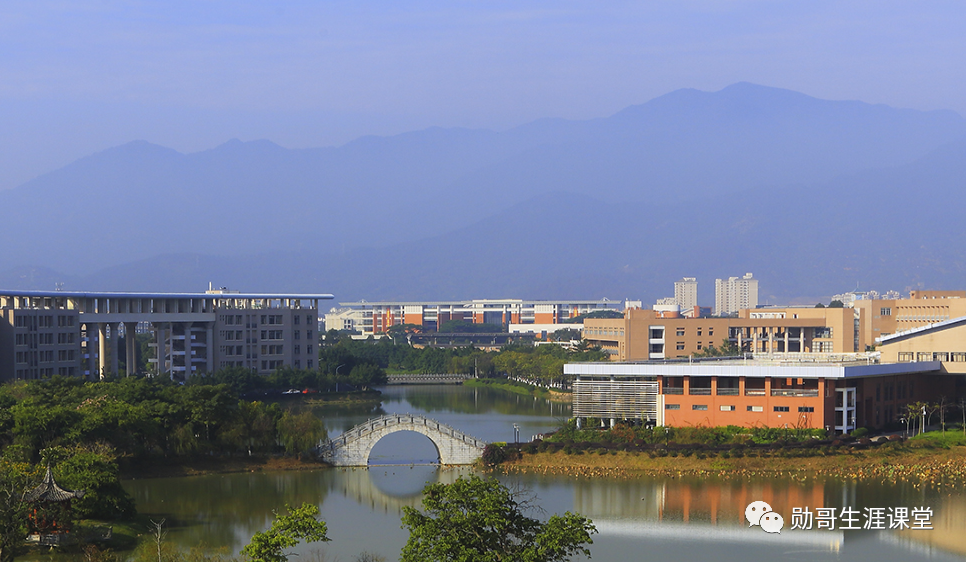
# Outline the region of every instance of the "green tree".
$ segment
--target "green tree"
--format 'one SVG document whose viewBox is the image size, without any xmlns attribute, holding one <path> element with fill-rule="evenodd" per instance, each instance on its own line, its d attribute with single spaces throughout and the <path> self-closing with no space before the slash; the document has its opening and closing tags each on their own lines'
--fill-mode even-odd
<svg viewBox="0 0 966 562">
<path fill-rule="evenodd" d="M 276 512 L 274 522 L 268 530 L 254 534 L 249 544 L 240 551 L 252 562 L 286 562 L 288 557 L 283 553 L 284 549 L 293 547 L 303 540 L 310 542 L 329 541 L 326 524 L 318 519 L 319 507 L 305 503 L 301 507 L 295 508 L 285 505 L 289 515 L 280 515 Z"/>
<path fill-rule="evenodd" d="M 317 445 L 318 441 L 326 438 L 327 434 L 321 420 L 308 411 L 297 414 L 285 410 L 278 423 L 278 435 L 287 453 L 300 455 Z"/>
<path fill-rule="evenodd" d="M 717 348 L 713 346 L 708 346 L 699 353 L 694 354 L 697 357 L 732 357 L 742 355 L 737 345 L 737 344 L 725 338 Z"/>
<path fill-rule="evenodd" d="M 554 515 L 545 523 L 526 516 L 523 512 L 533 507 L 530 500 L 510 490 L 494 479 L 485 479 L 472 475 L 448 485 L 439 483 L 429 485 L 424 489 L 423 512 L 408 506 L 404 507 L 403 524 L 410 532 L 409 540 L 402 550 L 402 562 L 497 562 L 545 562 L 564 561 L 577 554 L 590 555 L 585 545 L 592 544 L 591 534 L 597 532 L 592 522 L 583 516 L 568 512 L 563 516 Z"/>
<path fill-rule="evenodd" d="M 29 530 L 27 524 L 28 504 L 23 500 L 31 481 L 30 469 L 26 464 L 9 462 L 5 460 L 0 460 L 0 562 L 9 562 L 13 560 L 15 555 L 22 547 Z"/>
</svg>

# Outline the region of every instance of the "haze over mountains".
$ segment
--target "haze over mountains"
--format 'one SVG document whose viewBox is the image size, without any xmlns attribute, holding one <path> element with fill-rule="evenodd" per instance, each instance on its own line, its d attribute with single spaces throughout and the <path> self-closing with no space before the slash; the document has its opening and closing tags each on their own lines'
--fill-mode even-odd
<svg viewBox="0 0 966 562">
<path fill-rule="evenodd" d="M 653 299 L 670 294 L 672 282 L 684 275 L 700 277 L 702 301 L 711 303 L 714 278 L 754 271 L 765 298 L 778 302 L 797 297 L 827 295 L 851 288 L 966 287 L 966 239 L 959 224 L 966 183 L 966 120 L 951 111 L 920 112 L 854 102 L 825 101 L 790 91 L 740 83 L 714 93 L 682 89 L 605 118 L 587 121 L 544 119 L 504 132 L 458 129 L 429 129 L 386 138 L 366 137 L 337 148 L 288 150 L 266 141 L 229 142 L 206 152 L 187 154 L 137 141 L 87 157 L 0 195 L 0 203 L 10 211 L 0 225 L 0 234 L 6 242 L 0 285 L 10 288 L 52 289 L 56 281 L 76 290 L 201 290 L 208 281 L 241 289 L 334 292 L 338 300 L 437 299 L 485 297 Z"/>
</svg>

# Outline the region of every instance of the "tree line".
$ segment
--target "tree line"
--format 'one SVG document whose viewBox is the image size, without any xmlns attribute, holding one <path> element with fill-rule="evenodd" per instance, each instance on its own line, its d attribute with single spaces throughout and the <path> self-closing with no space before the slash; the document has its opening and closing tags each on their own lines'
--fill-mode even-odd
<svg viewBox="0 0 966 562">
<path fill-rule="evenodd" d="M 509 344 L 497 351 L 485 351 L 471 346 L 452 348 L 440 348 L 434 347 L 416 348 L 405 342 L 386 338 L 381 339 L 353 340 L 341 333 L 331 330 L 325 334 L 320 359 L 320 371 L 334 371 L 333 365 L 344 363 L 350 358 L 356 361 L 375 365 L 382 369 L 392 372 L 454 374 L 473 374 L 482 377 L 494 377 L 504 375 L 534 379 L 543 382 L 553 382 L 563 378 L 563 365 L 568 362 L 605 361 L 609 357 L 599 347 L 589 346 L 585 340 L 572 350 L 558 345 Z"/>
</svg>

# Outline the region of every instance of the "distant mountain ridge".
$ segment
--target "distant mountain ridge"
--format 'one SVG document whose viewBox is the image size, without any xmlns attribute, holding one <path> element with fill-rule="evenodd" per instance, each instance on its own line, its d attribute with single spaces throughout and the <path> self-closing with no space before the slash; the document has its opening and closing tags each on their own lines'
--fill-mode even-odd
<svg viewBox="0 0 966 562">
<path fill-rule="evenodd" d="M 672 281 L 683 275 L 722 276 L 754 271 L 774 298 L 838 290 L 862 280 L 896 288 L 919 282 L 962 284 L 961 239 L 920 213 L 919 197 L 945 201 L 931 214 L 946 217 L 963 191 L 966 120 L 951 111 L 920 112 L 854 102 L 824 101 L 791 91 L 739 83 L 717 92 L 679 90 L 605 118 L 583 121 L 544 119 L 504 132 L 436 128 L 390 137 L 365 137 L 338 148 L 288 150 L 268 141 L 232 142 L 190 155 L 138 141 L 98 153 L 0 194 L 0 203 L 16 211 L 0 224 L 0 236 L 7 241 L 0 282 L 7 287 L 48 288 L 52 278 L 79 289 L 192 290 L 211 280 L 253 290 L 325 290 L 343 298 L 459 298 L 502 295 L 534 298 L 666 296 Z M 926 222 L 910 235 L 907 216 Z"/>
</svg>

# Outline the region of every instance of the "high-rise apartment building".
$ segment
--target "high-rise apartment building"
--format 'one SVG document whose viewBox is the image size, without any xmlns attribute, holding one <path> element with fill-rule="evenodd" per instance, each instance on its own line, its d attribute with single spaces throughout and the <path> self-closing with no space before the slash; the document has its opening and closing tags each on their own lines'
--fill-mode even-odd
<svg viewBox="0 0 966 562">
<path fill-rule="evenodd" d="M 732 277 L 726 280 L 716 279 L 715 284 L 715 315 L 735 314 L 740 310 L 754 308 L 758 306 L 758 280 L 754 279 L 752 273 L 746 273 L 742 278 Z"/>
<path fill-rule="evenodd" d="M 697 282 L 695 277 L 685 277 L 674 283 L 674 298 L 681 310 L 690 310 L 698 305 L 697 292 Z"/>
</svg>

